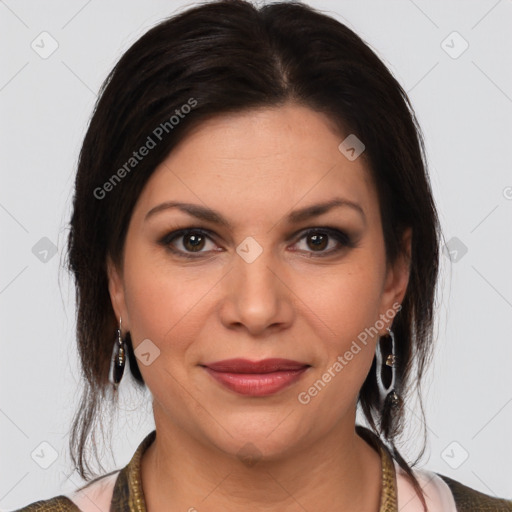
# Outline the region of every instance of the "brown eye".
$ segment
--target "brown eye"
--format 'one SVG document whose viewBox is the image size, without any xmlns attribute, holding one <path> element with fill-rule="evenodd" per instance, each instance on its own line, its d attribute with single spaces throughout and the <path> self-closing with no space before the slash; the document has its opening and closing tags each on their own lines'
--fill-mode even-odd
<svg viewBox="0 0 512 512">
<path fill-rule="evenodd" d="M 324 234 L 311 234 L 307 235 L 309 247 L 315 250 L 323 250 L 327 247 L 328 243 L 328 238 L 329 237 Z"/>
<path fill-rule="evenodd" d="M 310 254 L 315 253 L 313 256 L 327 256 L 341 251 L 342 249 L 354 247 L 352 240 L 348 235 L 334 228 L 318 228 L 314 229 L 311 229 L 304 233 L 297 243 L 299 246 L 299 250 Z"/>
<path fill-rule="evenodd" d="M 195 229 L 184 229 L 171 232 L 162 238 L 159 242 L 162 245 L 178 256 L 189 257 L 189 258 L 198 257 L 212 251 L 218 250 L 218 248 L 211 238 L 211 236 L 201 230 Z"/>
<path fill-rule="evenodd" d="M 205 241 L 205 237 L 201 234 L 195 233 L 192 233 L 183 235 L 183 245 L 186 250 L 193 252 L 200 251 L 204 246 Z"/>
</svg>

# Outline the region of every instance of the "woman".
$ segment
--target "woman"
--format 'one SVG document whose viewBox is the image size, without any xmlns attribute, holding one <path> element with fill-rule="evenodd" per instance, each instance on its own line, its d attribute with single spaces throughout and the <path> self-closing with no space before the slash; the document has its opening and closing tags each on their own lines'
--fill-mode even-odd
<svg viewBox="0 0 512 512">
<path fill-rule="evenodd" d="M 91 475 L 85 450 L 102 401 L 115 399 L 127 365 L 136 382 L 152 392 L 155 430 L 146 436 L 125 468 L 97 478 L 75 493 L 32 504 L 21 510 L 124 510 L 151 511 L 310 510 L 391 511 L 512 510 L 512 502 L 489 497 L 443 475 L 411 468 L 394 445 L 404 426 L 405 399 L 419 382 L 431 354 L 434 295 L 438 271 L 439 225 L 423 155 L 422 137 L 405 93 L 380 60 L 351 29 L 301 4 L 277 3 L 259 9 L 242 0 L 214 2 L 193 8 L 154 27 L 127 51 L 105 82 L 81 151 L 69 240 L 69 261 L 76 280 L 78 303 L 78 341 L 86 388 L 72 428 L 72 457 L 84 479 Z M 358 404 L 371 428 L 355 424 Z"/>
</svg>

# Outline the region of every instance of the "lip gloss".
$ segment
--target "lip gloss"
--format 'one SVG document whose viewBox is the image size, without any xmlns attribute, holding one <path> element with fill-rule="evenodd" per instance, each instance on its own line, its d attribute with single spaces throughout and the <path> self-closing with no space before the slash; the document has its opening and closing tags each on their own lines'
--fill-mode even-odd
<svg viewBox="0 0 512 512">
<path fill-rule="evenodd" d="M 218 382 L 227 388 L 237 393 L 248 396 L 266 396 L 274 394 L 289 386 L 298 380 L 307 369 L 309 367 L 305 366 L 299 369 L 290 369 L 277 371 L 266 373 L 238 373 L 219 371 L 205 366 L 205 370 Z"/>
</svg>

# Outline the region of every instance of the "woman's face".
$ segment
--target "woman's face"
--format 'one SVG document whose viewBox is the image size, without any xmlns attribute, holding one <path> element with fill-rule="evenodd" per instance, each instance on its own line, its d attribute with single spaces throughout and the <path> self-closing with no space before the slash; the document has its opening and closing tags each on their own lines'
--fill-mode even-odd
<svg viewBox="0 0 512 512">
<path fill-rule="evenodd" d="M 351 161 L 337 148 L 345 137 L 337 133 L 323 115 L 301 106 L 277 107 L 217 117 L 198 126 L 153 173 L 136 204 L 127 233 L 122 274 L 110 265 L 110 294 L 117 317 L 122 316 L 123 332 L 130 331 L 141 373 L 154 398 L 156 429 L 188 436 L 205 445 L 236 455 L 250 441 L 262 456 L 275 457 L 293 451 L 322 438 L 339 425 L 353 430 L 357 395 L 370 369 L 379 335 L 384 335 L 406 290 L 409 268 L 400 262 L 387 269 L 378 198 L 362 156 Z M 257 362 L 271 357 L 292 360 L 304 369 L 292 371 L 278 370 L 263 376 L 213 372 L 207 365 L 235 357 Z M 166 203 L 181 203 L 182 207 L 162 207 Z M 192 230 L 187 234 L 170 234 L 183 229 Z"/>
</svg>

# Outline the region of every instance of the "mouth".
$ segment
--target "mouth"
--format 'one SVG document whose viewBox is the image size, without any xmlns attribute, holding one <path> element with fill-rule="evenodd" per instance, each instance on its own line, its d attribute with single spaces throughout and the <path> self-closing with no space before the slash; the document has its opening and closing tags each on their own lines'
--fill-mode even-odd
<svg viewBox="0 0 512 512">
<path fill-rule="evenodd" d="M 254 362 L 244 359 L 229 359 L 201 365 L 212 378 L 225 387 L 238 394 L 249 396 L 267 396 L 272 395 L 288 387 L 300 379 L 304 373 L 311 365 L 287 359 L 280 359 L 274 358 Z"/>
</svg>

